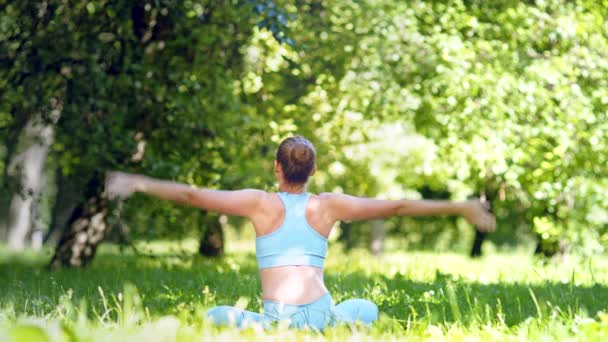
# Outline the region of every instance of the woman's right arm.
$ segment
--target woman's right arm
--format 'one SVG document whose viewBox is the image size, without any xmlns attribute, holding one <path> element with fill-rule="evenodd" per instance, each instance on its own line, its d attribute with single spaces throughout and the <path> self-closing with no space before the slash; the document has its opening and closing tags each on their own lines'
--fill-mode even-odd
<svg viewBox="0 0 608 342">
<path fill-rule="evenodd" d="M 457 215 L 463 216 L 467 221 L 476 226 L 482 231 L 492 231 L 495 227 L 495 218 L 479 200 L 472 200 L 460 202 L 437 200 L 380 200 L 335 193 L 324 193 L 321 197 L 329 211 L 329 215 L 336 221 L 351 221 L 383 218 L 393 216 L 424 216 Z"/>
<path fill-rule="evenodd" d="M 257 211 L 263 197 L 266 193 L 260 190 L 250 189 L 227 191 L 198 188 L 188 185 L 171 181 L 160 180 L 141 175 L 118 172 L 110 172 L 106 178 L 106 192 L 109 198 L 118 197 L 127 197 L 136 192 L 143 193 L 160 199 L 173 201 L 211 211 L 229 215 L 241 216 L 250 218 Z"/>
</svg>

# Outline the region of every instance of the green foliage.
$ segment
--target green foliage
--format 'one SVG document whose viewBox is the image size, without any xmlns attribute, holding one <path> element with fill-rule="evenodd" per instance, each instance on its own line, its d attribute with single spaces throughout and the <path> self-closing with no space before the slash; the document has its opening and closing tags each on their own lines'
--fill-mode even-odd
<svg viewBox="0 0 608 342">
<path fill-rule="evenodd" d="M 6 4 L 1 18 L 2 60 L 9 62 L 1 69 L 3 86 L 0 115 L 3 142 L 15 137 L 33 112 L 60 115 L 53 147 L 53 157 L 63 175 L 82 186 L 92 177 L 101 177 L 106 170 L 121 169 L 212 187 L 231 188 L 237 186 L 264 187 L 270 177 L 259 168 L 250 173 L 257 160 L 240 161 L 240 156 L 258 152 L 266 143 L 263 137 L 251 139 L 251 144 L 241 144 L 242 136 L 258 136 L 265 127 L 254 111 L 242 106 L 237 87 L 243 65 L 241 47 L 246 44 L 258 19 L 251 6 L 257 6 L 257 1 L 246 5 L 239 3 L 208 1 L 115 2 L 99 1 L 76 3 L 57 1 L 44 2 L 25 1 Z M 276 13 L 265 12 L 267 22 L 259 24 L 260 28 L 270 27 L 274 36 L 286 42 L 285 12 L 267 0 Z M 185 210 L 174 210 L 165 204 L 160 206 L 174 223 Z M 149 205 L 147 212 L 155 212 L 158 205 Z M 138 208 L 131 205 L 126 214 Z"/>
<path fill-rule="evenodd" d="M 500 226 L 511 232 L 520 230 L 513 223 L 526 226 L 527 230 L 553 241 L 569 241 L 589 252 L 602 250 L 598 244 L 580 242 L 605 241 L 606 225 L 602 217 L 606 211 L 605 196 L 589 189 L 605 189 L 607 143 L 603 132 L 607 131 L 608 94 L 604 89 L 608 81 L 606 9 L 589 2 L 546 1 L 535 3 L 496 1 L 403 2 L 370 0 L 365 2 L 343 1 L 316 7 L 315 16 L 304 17 L 293 26 L 307 25 L 319 39 L 295 38 L 309 43 L 300 55 L 311 54 L 311 59 L 300 64 L 318 72 L 316 85 L 304 99 L 302 109 L 318 120 L 323 128 L 317 131 L 341 138 L 340 148 L 353 144 L 366 145 L 355 155 L 344 152 L 350 165 L 360 163 L 376 177 L 362 184 L 357 182 L 359 193 L 371 195 L 391 193 L 398 187 L 415 190 L 425 183 L 437 189 L 447 189 L 456 199 L 483 191 L 495 201 Z M 399 135 L 384 134 L 374 137 L 369 131 L 400 123 L 414 125 L 415 131 Z M 536 219 L 555 222 L 551 235 L 537 230 Z M 429 140 L 415 143 L 422 151 L 407 151 L 410 143 L 404 136 L 415 137 L 419 134 Z M 362 170 L 356 169 L 343 175 L 347 179 Z M 382 148 L 369 148 L 380 143 Z M 385 154 L 390 163 L 382 161 Z M 380 182 L 373 187 L 368 182 Z"/>
<path fill-rule="evenodd" d="M 602 251 L 608 241 L 606 196 L 608 109 L 607 15 L 603 2 L 554 0 L 533 2 L 491 1 L 298 1 L 190 1 L 110 2 L 100 0 L 84 2 L 38 1 L 3 2 L 0 23 L 0 138 L 8 148 L 32 114 L 60 115 L 53 155 L 62 173 L 79 184 L 110 169 L 122 169 L 209 187 L 230 189 L 246 187 L 273 189 L 272 159 L 277 142 L 295 132 L 310 137 L 319 152 L 319 171 L 311 185 L 313 191 L 342 191 L 366 196 L 419 198 L 424 186 L 449 193 L 454 200 L 485 192 L 494 201 L 500 229 L 493 239 L 497 242 L 514 242 L 513 233 L 529 232 L 550 244 L 568 241 L 587 253 Z M 193 211 L 137 198 L 127 204 L 122 217 L 139 231 L 151 226 L 180 234 L 192 231 L 198 215 Z M 447 221 L 414 225 L 396 221 L 388 223 L 394 233 L 421 236 L 440 233 Z M 455 233 L 448 240 L 463 244 Z"/>
</svg>

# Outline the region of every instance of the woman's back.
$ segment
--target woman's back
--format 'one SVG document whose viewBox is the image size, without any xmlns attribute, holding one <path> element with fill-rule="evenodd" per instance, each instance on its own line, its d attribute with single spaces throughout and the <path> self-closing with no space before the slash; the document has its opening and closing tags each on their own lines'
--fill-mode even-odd
<svg viewBox="0 0 608 342">
<path fill-rule="evenodd" d="M 269 261 L 277 263 L 270 258 L 278 253 L 288 253 L 288 244 L 278 245 L 278 239 L 293 241 L 294 236 L 288 234 L 300 234 L 294 238 L 302 241 L 302 246 L 315 254 L 319 254 L 319 243 L 329 235 L 333 224 L 326 219 L 327 215 L 323 211 L 322 198 L 316 195 L 281 193 L 283 194 L 267 193 L 263 198 L 260 208 L 260 214 L 252 219 L 258 239 L 258 257 L 264 256 L 261 262 L 266 266 Z M 290 304 L 304 304 L 312 302 L 327 294 L 323 279 L 323 269 L 317 260 L 314 265 L 290 265 L 289 259 L 295 257 L 288 255 L 283 263 L 273 267 L 260 267 L 260 274 L 262 285 L 263 299 Z M 285 217 L 289 215 L 294 216 L 298 205 L 305 206 L 305 217 Z M 306 231 L 294 229 L 302 224 L 315 230 L 306 236 Z M 277 241 L 262 241 L 270 238 Z M 271 254 L 265 249 L 272 249 Z M 290 207 L 286 209 L 286 204 Z"/>
</svg>

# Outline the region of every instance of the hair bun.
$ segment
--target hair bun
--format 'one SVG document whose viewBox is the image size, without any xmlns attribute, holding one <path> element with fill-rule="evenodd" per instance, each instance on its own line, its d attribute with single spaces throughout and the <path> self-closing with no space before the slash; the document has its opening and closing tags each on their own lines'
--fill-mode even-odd
<svg viewBox="0 0 608 342">
<path fill-rule="evenodd" d="M 293 151 L 293 156 L 295 160 L 296 161 L 300 163 L 305 162 L 307 162 L 310 158 L 310 151 L 308 147 L 302 144 L 299 144 L 294 146 Z"/>
<path fill-rule="evenodd" d="M 288 183 L 299 184 L 305 183 L 313 170 L 314 170 L 315 164 L 316 152 L 312 143 L 302 136 L 293 136 L 282 141 L 277 150 L 276 160 L 280 165 L 285 179 Z"/>
</svg>

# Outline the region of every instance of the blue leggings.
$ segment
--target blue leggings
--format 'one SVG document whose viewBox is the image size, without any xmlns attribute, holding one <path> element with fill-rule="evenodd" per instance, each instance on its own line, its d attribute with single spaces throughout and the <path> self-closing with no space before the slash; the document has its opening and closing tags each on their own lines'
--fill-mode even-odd
<svg viewBox="0 0 608 342">
<path fill-rule="evenodd" d="M 258 323 L 265 328 L 269 328 L 274 322 L 287 321 L 290 328 L 310 328 L 318 330 L 322 330 L 326 327 L 335 325 L 341 322 L 348 323 L 361 322 L 365 324 L 370 324 L 378 319 L 378 307 L 371 301 L 360 299 L 350 299 L 334 306 L 331 295 L 327 294 L 312 303 L 300 305 L 291 305 L 268 300 L 264 300 L 264 315 L 257 313 L 240 309 L 230 306 L 216 306 L 206 312 L 206 317 L 217 325 L 228 325 L 245 328 Z"/>
</svg>

